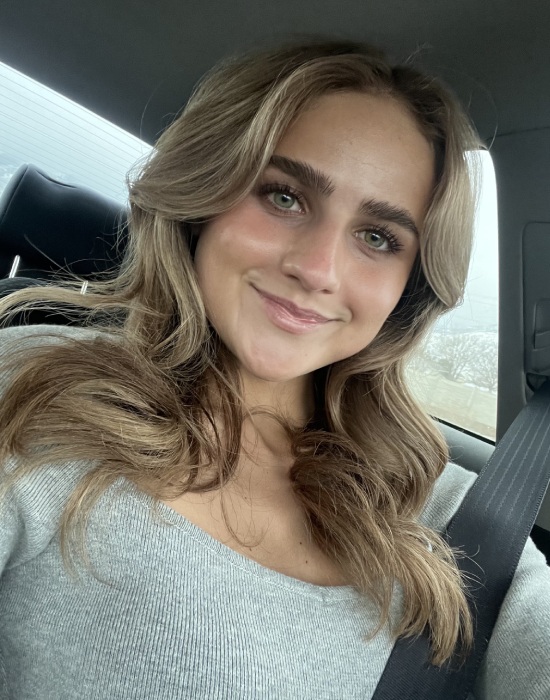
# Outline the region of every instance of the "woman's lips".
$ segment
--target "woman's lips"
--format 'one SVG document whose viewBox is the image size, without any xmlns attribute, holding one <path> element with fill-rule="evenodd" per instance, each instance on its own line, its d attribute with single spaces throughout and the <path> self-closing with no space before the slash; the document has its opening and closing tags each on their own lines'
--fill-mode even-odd
<svg viewBox="0 0 550 700">
<path fill-rule="evenodd" d="M 296 333 L 305 332 L 327 323 L 333 320 L 317 313 L 300 307 L 287 300 L 265 292 L 254 287 L 254 288 L 264 303 L 264 307 L 271 321 L 283 329 Z"/>
</svg>

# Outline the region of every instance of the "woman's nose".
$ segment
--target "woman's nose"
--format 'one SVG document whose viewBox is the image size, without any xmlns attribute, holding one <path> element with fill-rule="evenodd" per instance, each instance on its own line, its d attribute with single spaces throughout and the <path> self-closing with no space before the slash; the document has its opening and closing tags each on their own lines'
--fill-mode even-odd
<svg viewBox="0 0 550 700">
<path fill-rule="evenodd" d="M 327 226 L 323 228 L 316 226 L 297 229 L 291 244 L 285 253 L 282 263 L 283 274 L 296 278 L 307 291 L 316 291 L 328 293 L 335 293 L 340 288 L 342 272 L 342 234 L 334 227 Z"/>
</svg>

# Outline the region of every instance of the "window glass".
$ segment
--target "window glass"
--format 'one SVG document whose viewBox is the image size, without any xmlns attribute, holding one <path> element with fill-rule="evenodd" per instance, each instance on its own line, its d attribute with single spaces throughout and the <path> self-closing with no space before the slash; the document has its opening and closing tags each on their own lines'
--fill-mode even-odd
<svg viewBox="0 0 550 700">
<path fill-rule="evenodd" d="M 428 339 L 410 364 L 409 376 L 413 390 L 430 414 L 444 421 L 492 440 L 496 434 L 498 323 L 498 238 L 496 182 L 492 160 L 488 152 L 482 151 L 481 155 L 481 189 L 477 213 L 474 252 L 463 304 L 439 320 Z"/>
<path fill-rule="evenodd" d="M 135 162 L 151 150 L 149 145 L 98 116 L 88 110 L 4 64 L 0 63 L 0 93 L 2 97 L 0 105 L 0 194 L 13 173 L 24 163 L 30 163 L 45 171 L 52 178 L 75 185 L 85 185 L 124 204 L 127 198 L 125 176 Z"/>
</svg>

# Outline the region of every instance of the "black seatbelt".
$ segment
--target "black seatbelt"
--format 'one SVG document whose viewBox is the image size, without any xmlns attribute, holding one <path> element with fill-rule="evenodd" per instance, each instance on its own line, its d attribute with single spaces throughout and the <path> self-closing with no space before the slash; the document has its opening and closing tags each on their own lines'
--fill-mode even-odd
<svg viewBox="0 0 550 700">
<path fill-rule="evenodd" d="M 465 700 L 471 692 L 501 606 L 512 579 L 524 546 L 535 521 L 550 479 L 550 381 L 547 380 L 523 409 L 500 441 L 448 527 L 445 536 L 451 546 L 459 547 L 466 555 L 457 562 L 469 580 L 479 581 L 470 587 L 471 600 L 470 606 L 475 622 L 475 636 L 472 651 L 462 665 L 452 662 L 438 668 L 429 663 L 430 647 L 427 634 L 413 639 L 398 639 L 373 696 L 373 700 Z"/>
</svg>

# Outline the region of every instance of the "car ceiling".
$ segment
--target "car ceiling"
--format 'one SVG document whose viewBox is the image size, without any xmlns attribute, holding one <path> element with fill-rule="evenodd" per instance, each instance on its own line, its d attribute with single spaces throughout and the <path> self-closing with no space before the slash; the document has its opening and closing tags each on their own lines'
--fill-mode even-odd
<svg viewBox="0 0 550 700">
<path fill-rule="evenodd" d="M 281 0 L 271 3 L 237 0 L 225 2 L 159 0 L 152 2 L 129 0 L 2 0 L 0 7 L 0 59 L 151 143 L 184 104 L 199 77 L 217 60 L 227 54 L 261 44 L 276 43 L 294 35 L 320 34 L 367 41 L 385 48 L 392 59 L 402 62 L 413 55 L 415 64 L 439 74 L 452 86 L 468 109 L 482 136 L 489 142 L 496 136 L 550 126 L 550 4 L 548 0 L 391 0 Z"/>
</svg>

